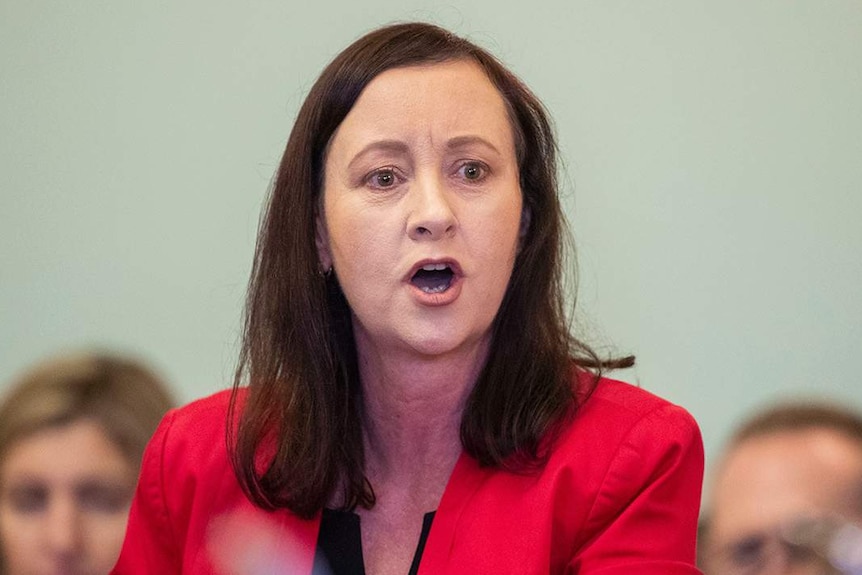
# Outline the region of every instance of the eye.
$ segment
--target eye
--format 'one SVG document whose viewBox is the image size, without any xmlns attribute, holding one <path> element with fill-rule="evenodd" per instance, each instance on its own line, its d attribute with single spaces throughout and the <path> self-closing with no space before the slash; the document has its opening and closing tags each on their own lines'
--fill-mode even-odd
<svg viewBox="0 0 862 575">
<path fill-rule="evenodd" d="M 117 513 L 125 510 L 128 505 L 131 498 L 131 494 L 130 490 L 127 486 L 121 485 L 107 484 L 98 482 L 86 482 L 76 487 L 76 497 L 80 507 L 97 513 L 110 514 Z"/>
<path fill-rule="evenodd" d="M 49 497 L 48 489 L 45 485 L 32 484 L 27 485 L 20 485 L 12 487 L 5 495 L 9 505 L 14 511 L 21 514 L 38 513 L 46 508 Z"/>
<path fill-rule="evenodd" d="M 458 174 L 465 180 L 471 182 L 477 182 L 483 180 L 487 175 L 489 171 L 488 167 L 483 163 L 475 161 L 466 161 L 458 168 Z"/>
<path fill-rule="evenodd" d="M 387 189 L 395 186 L 399 180 L 399 176 L 393 168 L 381 168 L 371 173 L 366 179 L 366 184 L 373 189 Z"/>
<path fill-rule="evenodd" d="M 763 536 L 752 535 L 744 538 L 732 544 L 728 550 L 728 556 L 731 563 L 736 569 L 747 569 L 752 570 L 763 564 L 766 559 L 767 547 L 767 539 Z"/>
</svg>

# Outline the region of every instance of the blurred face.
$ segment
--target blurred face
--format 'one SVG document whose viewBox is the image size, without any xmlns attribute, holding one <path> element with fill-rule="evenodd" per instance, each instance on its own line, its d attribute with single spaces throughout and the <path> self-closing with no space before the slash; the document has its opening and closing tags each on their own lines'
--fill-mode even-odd
<svg viewBox="0 0 862 575">
<path fill-rule="evenodd" d="M 709 575 L 819 574 L 832 573 L 824 559 L 830 534 L 837 523 L 848 521 L 862 523 L 857 497 L 862 477 L 862 445 L 832 430 L 819 429 L 774 433 L 746 440 L 729 453 L 714 483 L 711 520 L 705 572 Z"/>
<path fill-rule="evenodd" d="M 95 423 L 84 420 L 64 426 L 48 428 L 26 437 L 13 445 L 0 466 L 0 544 L 8 575 L 106 575 L 118 557 L 124 535 L 131 497 L 136 479 L 135 471 L 118 449 Z"/>
<path fill-rule="evenodd" d="M 512 130 L 503 98 L 474 62 L 458 61 L 431 65 L 393 69 L 380 74 L 367 87 L 332 138 L 326 160 L 322 215 L 318 221 L 318 248 L 323 265 L 332 265 L 353 312 L 357 343 L 362 351 L 370 346 L 434 357 L 469 348 L 486 339 L 508 284 L 517 251 L 522 222 L 522 198 Z"/>
</svg>

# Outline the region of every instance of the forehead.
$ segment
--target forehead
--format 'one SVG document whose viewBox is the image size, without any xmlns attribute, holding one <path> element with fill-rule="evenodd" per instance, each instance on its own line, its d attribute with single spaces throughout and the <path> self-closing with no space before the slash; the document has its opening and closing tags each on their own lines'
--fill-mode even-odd
<svg viewBox="0 0 862 575">
<path fill-rule="evenodd" d="M 833 471 L 843 477 L 848 477 L 855 472 L 862 472 L 862 443 L 836 430 L 825 428 L 808 428 L 799 430 L 777 431 L 748 438 L 732 448 L 725 458 L 723 467 L 726 475 L 745 475 L 751 477 L 771 475 L 777 470 L 794 473 L 794 478 L 815 473 L 820 474 L 826 470 Z"/>
<path fill-rule="evenodd" d="M 480 65 L 472 60 L 456 60 L 446 62 L 389 69 L 375 77 L 363 91 L 333 137 L 332 144 L 360 144 L 367 139 L 396 137 L 402 139 L 429 137 L 442 138 L 466 134 L 473 134 L 492 139 L 508 148 L 514 148 L 510 117 L 506 102 Z"/>
<path fill-rule="evenodd" d="M 100 425 L 89 420 L 83 419 L 64 425 L 48 427 L 24 436 L 12 444 L 0 463 L 0 475 L 7 479 L 13 476 L 65 478 L 69 478 L 84 474 L 109 474 L 124 473 L 132 468 L 119 448 L 108 437 Z"/>
<path fill-rule="evenodd" d="M 862 481 L 862 445 L 841 433 L 825 429 L 810 429 L 806 430 L 777 432 L 750 438 L 733 447 L 721 463 L 715 479 L 711 504 L 713 526 L 718 535 L 753 530 L 766 529 L 797 516 L 827 513 L 845 513 L 851 503 L 849 499 Z"/>
</svg>

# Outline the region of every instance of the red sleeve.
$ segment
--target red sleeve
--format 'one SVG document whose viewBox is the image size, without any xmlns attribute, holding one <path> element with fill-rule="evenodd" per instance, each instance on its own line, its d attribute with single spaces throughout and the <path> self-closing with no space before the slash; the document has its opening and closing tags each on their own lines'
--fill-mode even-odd
<svg viewBox="0 0 862 575">
<path fill-rule="evenodd" d="M 704 456 L 700 432 L 692 417 L 684 409 L 669 405 L 648 413 L 628 432 L 606 474 L 587 520 L 586 530 L 592 534 L 570 562 L 570 572 L 585 575 L 695 575 L 701 573 L 695 567 L 696 526 L 700 503 Z"/>
<path fill-rule="evenodd" d="M 166 442 L 176 412 L 172 411 L 166 415 L 146 448 L 143 459 L 141 473 L 135 495 L 131 506 L 125 539 L 118 562 L 111 573 L 115 575 L 164 575 L 179 574 L 182 569 L 182 560 L 178 540 L 175 534 L 164 495 L 163 463 Z"/>
</svg>

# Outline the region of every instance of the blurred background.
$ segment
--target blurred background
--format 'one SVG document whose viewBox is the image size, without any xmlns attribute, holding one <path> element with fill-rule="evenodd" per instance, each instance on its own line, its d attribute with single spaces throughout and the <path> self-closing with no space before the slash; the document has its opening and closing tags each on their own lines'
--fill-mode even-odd
<svg viewBox="0 0 862 575">
<path fill-rule="evenodd" d="M 411 0 L 222 2 L 196 0 L 168 2 L 0 0 L 0 394 L 21 369 L 57 350 L 99 346 L 134 354 L 155 365 L 184 402 L 230 386 L 237 351 L 242 307 L 260 209 L 298 107 L 322 67 L 349 42 L 382 23 L 419 19 L 443 25 L 491 50 L 525 80 L 547 106 L 555 120 L 564 163 L 563 196 L 578 250 L 580 331 L 602 350 L 637 354 L 638 367 L 615 375 L 687 407 L 702 425 L 708 455 L 716 452 L 733 424 L 756 407 L 786 395 L 829 396 L 862 408 L 862 222 L 862 4 L 857 0 L 672 1 L 438 2 Z"/>
</svg>

